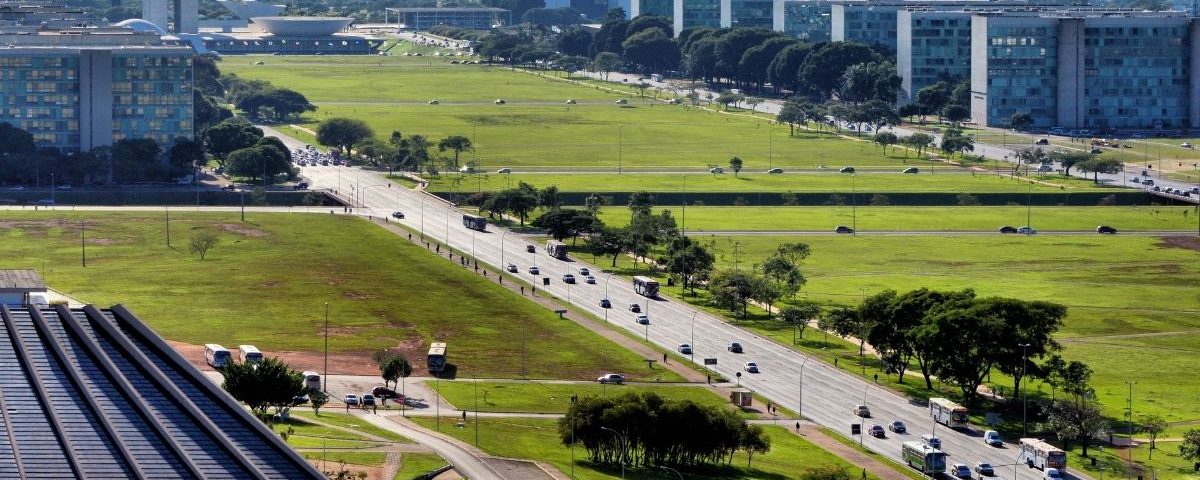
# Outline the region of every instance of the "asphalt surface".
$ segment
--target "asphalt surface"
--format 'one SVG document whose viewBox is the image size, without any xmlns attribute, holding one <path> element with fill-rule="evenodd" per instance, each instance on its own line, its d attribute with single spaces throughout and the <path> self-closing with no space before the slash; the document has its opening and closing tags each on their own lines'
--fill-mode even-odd
<svg viewBox="0 0 1200 480">
<path fill-rule="evenodd" d="M 740 384 L 818 423 L 848 436 L 850 424 L 863 422 L 852 413 L 854 405 L 867 404 L 875 418 L 865 421 L 866 426 L 900 420 L 908 425 L 910 433 L 882 438 L 862 438 L 863 445 L 899 462 L 902 441 L 920 440 L 920 434 L 935 433 L 942 438 L 948 464 L 986 461 L 995 465 L 1012 465 L 1018 453 L 1011 443 L 1003 448 L 988 447 L 982 440 L 982 429 L 955 431 L 933 424 L 926 408 L 887 390 L 819 362 L 807 362 L 807 356 L 730 325 L 719 319 L 667 298 L 650 299 L 637 295 L 629 282 L 601 272 L 601 268 L 572 259 L 564 261 L 551 258 L 538 247 L 533 254 L 526 252 L 526 245 L 540 245 L 541 238 L 529 237 L 490 225 L 484 233 L 465 228 L 461 222 L 462 212 L 438 199 L 390 182 L 376 175 L 347 167 L 304 167 L 301 172 L 314 188 L 330 188 L 361 205 L 354 213 L 386 216 L 399 208 L 407 216 L 401 222 L 433 241 L 448 244 L 474 258 L 492 272 L 511 262 L 519 267 L 518 277 L 621 328 L 625 328 L 664 349 L 674 349 L 681 343 L 690 343 L 694 349 L 693 361 L 699 365 L 707 358 L 717 359 L 713 370 L 734 380 L 746 361 L 757 362 L 762 373 L 741 375 Z M 589 267 L 598 283 L 567 285 L 560 280 L 564 273 L 578 274 L 579 267 Z M 1039 470 L 1001 467 L 999 479 L 1034 479 L 1042 477 Z M 652 324 L 639 326 L 625 307 L 630 303 L 641 303 Z M 730 341 L 738 341 L 744 346 L 744 354 L 729 353 L 725 348 Z M 302 143 L 266 129 L 293 148 L 303 148 Z M 604 297 L 611 299 L 614 309 L 601 309 L 597 303 Z M 531 264 L 541 267 L 542 275 L 531 275 L 526 271 Z M 549 285 L 543 286 L 543 278 L 549 278 Z"/>
</svg>

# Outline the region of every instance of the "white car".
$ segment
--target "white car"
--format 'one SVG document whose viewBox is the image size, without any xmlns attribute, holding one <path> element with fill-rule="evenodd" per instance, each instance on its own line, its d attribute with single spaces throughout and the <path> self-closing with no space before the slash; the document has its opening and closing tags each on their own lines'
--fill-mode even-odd
<svg viewBox="0 0 1200 480">
<path fill-rule="evenodd" d="M 951 468 L 949 473 L 955 477 L 959 478 L 968 479 L 972 478 L 972 471 L 967 465 L 959 463 L 955 463 Z"/>
<path fill-rule="evenodd" d="M 759 373 L 760 371 L 758 366 L 756 362 L 746 362 L 744 365 L 744 370 L 750 373 Z"/>
<path fill-rule="evenodd" d="M 682 354 L 683 354 L 687 355 L 692 354 L 692 347 L 687 343 L 683 343 L 678 346 L 678 351 Z"/>
<path fill-rule="evenodd" d="M 619 374 L 610 373 L 605 375 L 598 378 L 597 381 L 602 384 L 623 384 L 626 378 Z"/>
<path fill-rule="evenodd" d="M 984 442 L 989 445 L 995 447 L 999 447 L 1003 446 L 1003 441 L 1000 435 L 997 431 L 992 430 L 988 430 L 984 433 L 983 438 Z"/>
<path fill-rule="evenodd" d="M 1046 468 L 1044 472 L 1044 480 L 1064 480 L 1063 476 L 1059 469 L 1053 468 Z"/>
<path fill-rule="evenodd" d="M 594 276 L 590 275 L 588 275 L 584 277 L 584 279 L 585 283 L 590 284 L 596 284 L 596 280 Z"/>
<path fill-rule="evenodd" d="M 357 394 L 346 394 L 344 398 L 344 403 L 348 405 L 359 405 L 359 400 Z"/>
<path fill-rule="evenodd" d="M 636 321 L 638 324 L 645 325 L 649 325 L 650 323 L 648 316 L 643 314 L 644 315 L 637 315 L 636 317 Z"/>
</svg>

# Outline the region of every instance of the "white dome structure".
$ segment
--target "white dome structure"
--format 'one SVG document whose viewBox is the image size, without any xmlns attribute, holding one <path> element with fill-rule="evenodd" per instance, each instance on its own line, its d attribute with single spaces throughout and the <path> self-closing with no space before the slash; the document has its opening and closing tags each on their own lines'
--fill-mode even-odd
<svg viewBox="0 0 1200 480">
<path fill-rule="evenodd" d="M 323 37 L 330 36 L 341 31 L 354 21 L 351 17 L 307 17 L 297 16 L 293 17 L 283 16 L 273 17 L 252 17 L 251 21 L 272 35 L 281 36 L 306 37 Z"/>
<path fill-rule="evenodd" d="M 114 24 L 114 26 L 130 28 L 136 32 L 142 33 L 147 32 L 152 32 L 161 35 L 168 35 L 163 29 L 151 22 L 143 19 L 128 19 Z"/>
</svg>

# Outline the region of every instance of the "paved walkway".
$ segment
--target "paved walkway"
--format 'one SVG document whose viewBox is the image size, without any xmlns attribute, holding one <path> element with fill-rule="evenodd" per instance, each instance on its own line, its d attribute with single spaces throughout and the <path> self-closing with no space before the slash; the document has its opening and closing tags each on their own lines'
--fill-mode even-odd
<svg viewBox="0 0 1200 480">
<path fill-rule="evenodd" d="M 853 465 L 863 468 L 880 479 L 891 480 L 904 480 L 908 478 L 893 467 L 884 463 L 857 449 L 847 445 L 829 436 L 818 426 L 809 423 L 801 425 L 799 429 L 792 428 L 788 430 Z"/>
</svg>

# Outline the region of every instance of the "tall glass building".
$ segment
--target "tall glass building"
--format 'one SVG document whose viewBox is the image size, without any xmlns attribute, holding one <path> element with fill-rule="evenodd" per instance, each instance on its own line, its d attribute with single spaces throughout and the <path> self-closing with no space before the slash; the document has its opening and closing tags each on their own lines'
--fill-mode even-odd
<svg viewBox="0 0 1200 480">
<path fill-rule="evenodd" d="M 39 147 L 54 147 L 67 152 L 79 151 L 107 145 L 124 138 L 150 138 L 166 146 L 178 137 L 193 138 L 192 71 L 192 50 L 186 47 L 167 45 L 105 45 L 103 40 L 93 45 L 83 45 L 79 38 L 50 37 L 40 39 L 36 36 L 25 36 L 24 42 L 0 50 L 0 122 L 7 122 L 32 133 Z"/>
<path fill-rule="evenodd" d="M 976 16 L 972 18 L 972 118 L 979 123 L 985 117 L 991 125 L 1005 125 L 1014 113 L 1030 113 L 1035 119 L 1035 126 L 1048 127 L 1054 125 L 1058 104 L 1058 36 L 1057 19 L 1049 18 L 1008 16 Z"/>
<path fill-rule="evenodd" d="M 1179 128 L 1188 125 L 1188 81 L 1190 74 L 1190 19 L 1180 16 L 1159 18 L 1101 18 L 1084 20 L 1083 41 L 1084 115 L 1082 124 L 1088 128 Z"/>
<path fill-rule="evenodd" d="M 932 11 L 916 9 L 897 12 L 897 54 L 896 59 L 898 74 L 902 79 L 900 102 L 912 101 L 920 89 L 943 80 L 953 83 L 968 79 L 971 71 L 970 54 L 971 42 L 970 13 L 963 11 Z"/>
<path fill-rule="evenodd" d="M 788 35 L 811 43 L 826 42 L 830 41 L 831 25 L 832 3 L 826 0 L 780 1 L 782 13 L 775 16 L 775 30 L 784 32 Z"/>
<path fill-rule="evenodd" d="M 862 4 L 840 3 L 835 3 L 832 8 L 831 36 L 833 41 L 851 41 L 878 46 L 889 52 L 895 52 L 897 44 L 897 12 L 903 8 L 903 4 L 866 3 Z"/>
<path fill-rule="evenodd" d="M 774 26 L 773 18 L 774 0 L 730 0 L 730 15 L 731 17 L 730 26 L 735 27 L 761 28 L 770 29 Z"/>
</svg>

